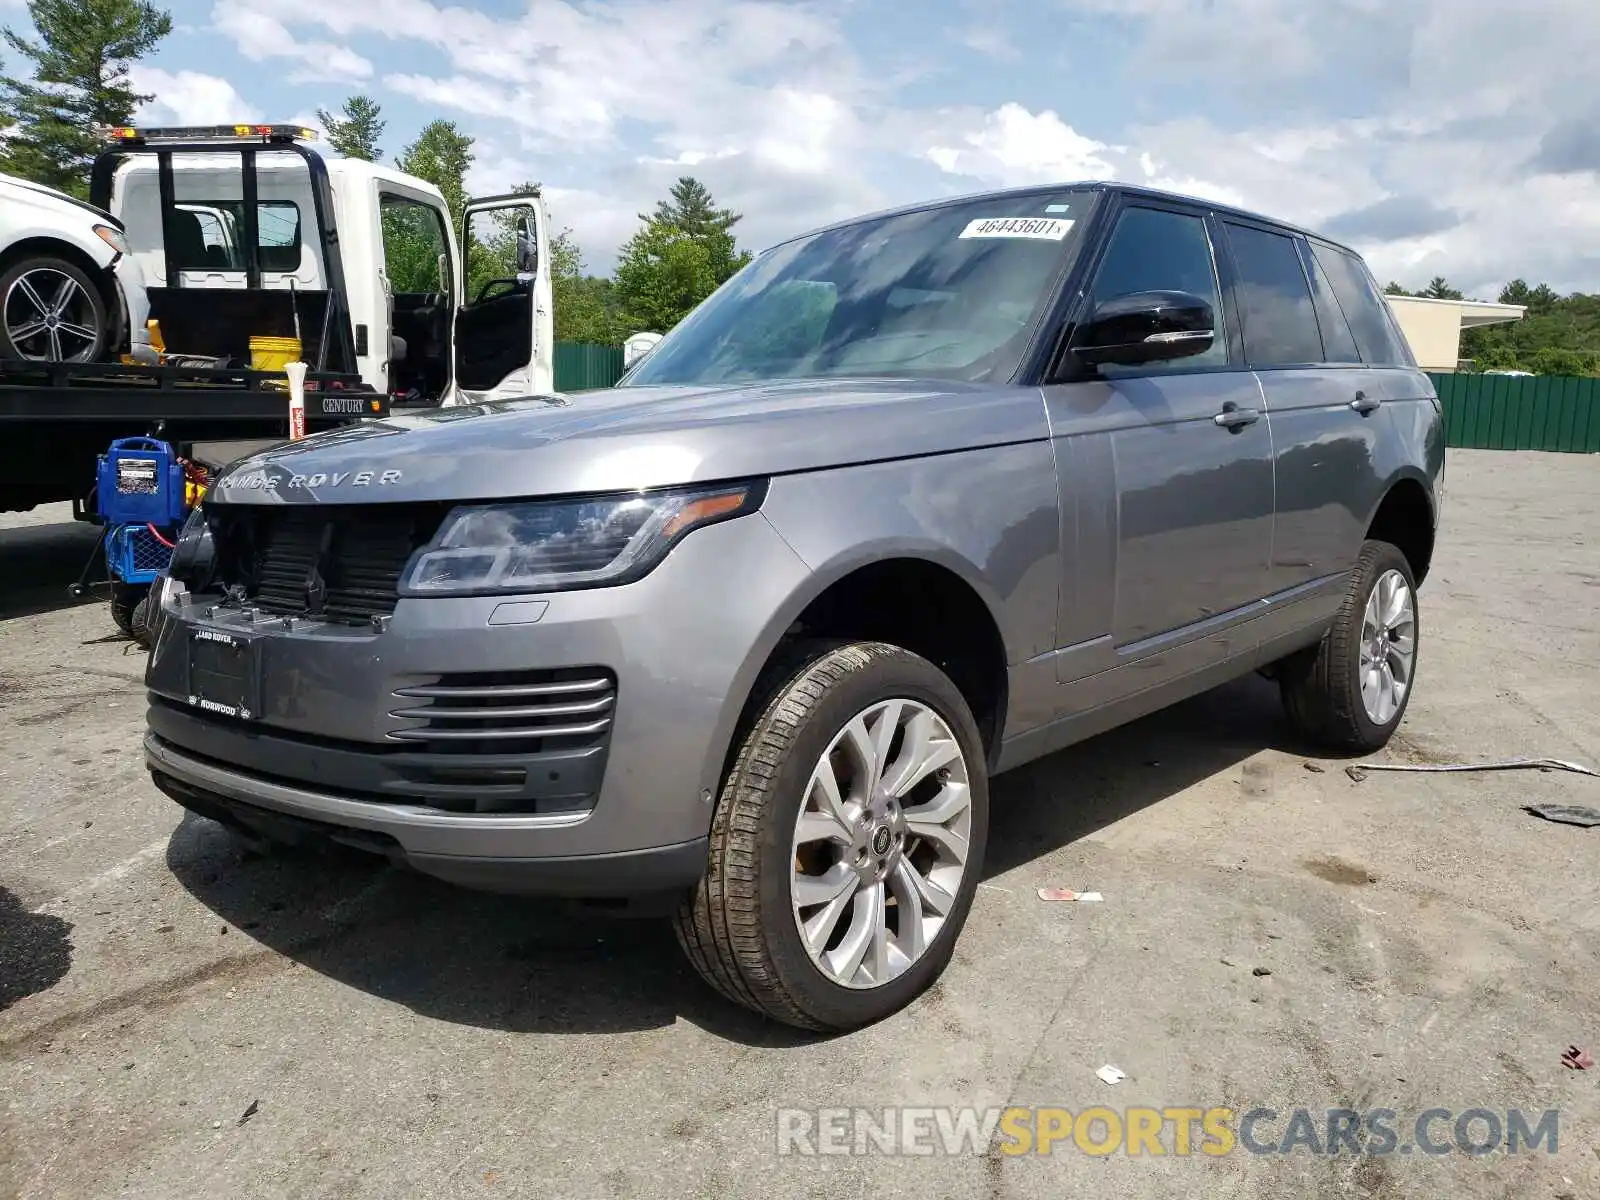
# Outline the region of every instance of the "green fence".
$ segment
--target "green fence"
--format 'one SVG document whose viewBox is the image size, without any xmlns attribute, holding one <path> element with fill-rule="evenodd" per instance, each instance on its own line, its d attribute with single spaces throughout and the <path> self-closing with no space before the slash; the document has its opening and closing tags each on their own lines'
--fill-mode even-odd
<svg viewBox="0 0 1600 1200">
<path fill-rule="evenodd" d="M 1448 447 L 1585 452 L 1600 452 L 1600 379 L 1550 376 L 1527 377 L 1468 374 L 1431 374 L 1444 409 Z"/>
<path fill-rule="evenodd" d="M 560 391 L 574 391 L 609 387 L 615 384 L 624 371 L 622 347 L 604 345 L 558 342 L 555 347 L 553 370 L 555 390 Z"/>
</svg>

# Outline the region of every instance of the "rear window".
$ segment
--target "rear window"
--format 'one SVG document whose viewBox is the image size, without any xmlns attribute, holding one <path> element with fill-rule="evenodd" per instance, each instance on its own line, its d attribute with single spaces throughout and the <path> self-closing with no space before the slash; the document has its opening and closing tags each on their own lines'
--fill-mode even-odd
<svg viewBox="0 0 1600 1200">
<path fill-rule="evenodd" d="M 1236 263 L 1246 357 L 1252 366 L 1263 367 L 1311 364 L 1323 362 L 1323 347 L 1311 295 L 1293 238 L 1229 222 L 1226 227 Z"/>
<path fill-rule="evenodd" d="M 1350 254 L 1327 245 L 1312 243 L 1313 255 L 1325 272 L 1363 360 L 1371 366 L 1413 366 L 1414 362 L 1370 273 L 1359 259 Z"/>
</svg>

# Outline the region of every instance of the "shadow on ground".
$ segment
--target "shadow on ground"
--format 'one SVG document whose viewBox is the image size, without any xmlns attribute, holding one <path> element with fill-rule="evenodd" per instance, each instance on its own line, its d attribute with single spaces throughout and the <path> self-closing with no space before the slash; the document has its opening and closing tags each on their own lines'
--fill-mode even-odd
<svg viewBox="0 0 1600 1200">
<path fill-rule="evenodd" d="M 71 924 L 58 916 L 31 912 L 23 908 L 20 900 L 7 889 L 0 887 L 0 1012 L 28 996 L 55 986 L 70 970 L 72 958 Z"/>
<path fill-rule="evenodd" d="M 220 825 L 188 814 L 169 843 L 168 863 L 175 876 L 197 899 L 251 938 L 331 978 L 439 1021 L 513 1032 L 609 1033 L 664 1027 L 682 1018 L 729 1040 L 746 1044 L 804 1044 L 806 1037 L 721 1000 L 688 967 L 664 919 L 623 919 L 561 903 L 466 892 L 345 849 L 244 854 Z M 1012 870 L 1237 764 L 1263 748 L 1289 743 L 1274 685 L 1252 676 L 996 779 L 986 877 Z"/>
<path fill-rule="evenodd" d="M 101 529 L 88 523 L 64 522 L 0 528 L 0 620 L 22 617 L 84 604 L 107 603 L 107 593 L 103 588 L 94 590 L 82 598 L 75 598 L 67 591 L 95 551 Z M 97 580 L 105 578 L 104 559 L 98 557 L 90 577 Z M 107 616 L 107 633 L 116 632 Z"/>
</svg>

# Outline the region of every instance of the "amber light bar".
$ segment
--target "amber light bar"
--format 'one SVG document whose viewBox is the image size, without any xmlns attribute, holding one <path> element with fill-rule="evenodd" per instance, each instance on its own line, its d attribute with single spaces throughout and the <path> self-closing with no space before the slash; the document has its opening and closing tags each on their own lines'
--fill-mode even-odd
<svg viewBox="0 0 1600 1200">
<path fill-rule="evenodd" d="M 316 131 L 305 127 L 280 124 L 240 124 L 201 126 L 152 127 L 116 127 L 109 132 L 112 142 L 139 142 L 261 140 L 270 141 L 313 141 L 317 139 Z"/>
</svg>

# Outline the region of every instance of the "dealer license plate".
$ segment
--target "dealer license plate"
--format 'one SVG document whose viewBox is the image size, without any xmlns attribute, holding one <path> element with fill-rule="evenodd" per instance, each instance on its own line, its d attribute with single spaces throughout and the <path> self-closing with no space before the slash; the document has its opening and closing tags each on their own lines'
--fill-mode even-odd
<svg viewBox="0 0 1600 1200">
<path fill-rule="evenodd" d="M 189 667 L 189 703 L 203 710 L 243 720 L 253 720 L 259 713 L 259 667 L 257 647 L 254 639 L 229 632 L 208 628 L 201 628 L 191 633 Z"/>
</svg>

